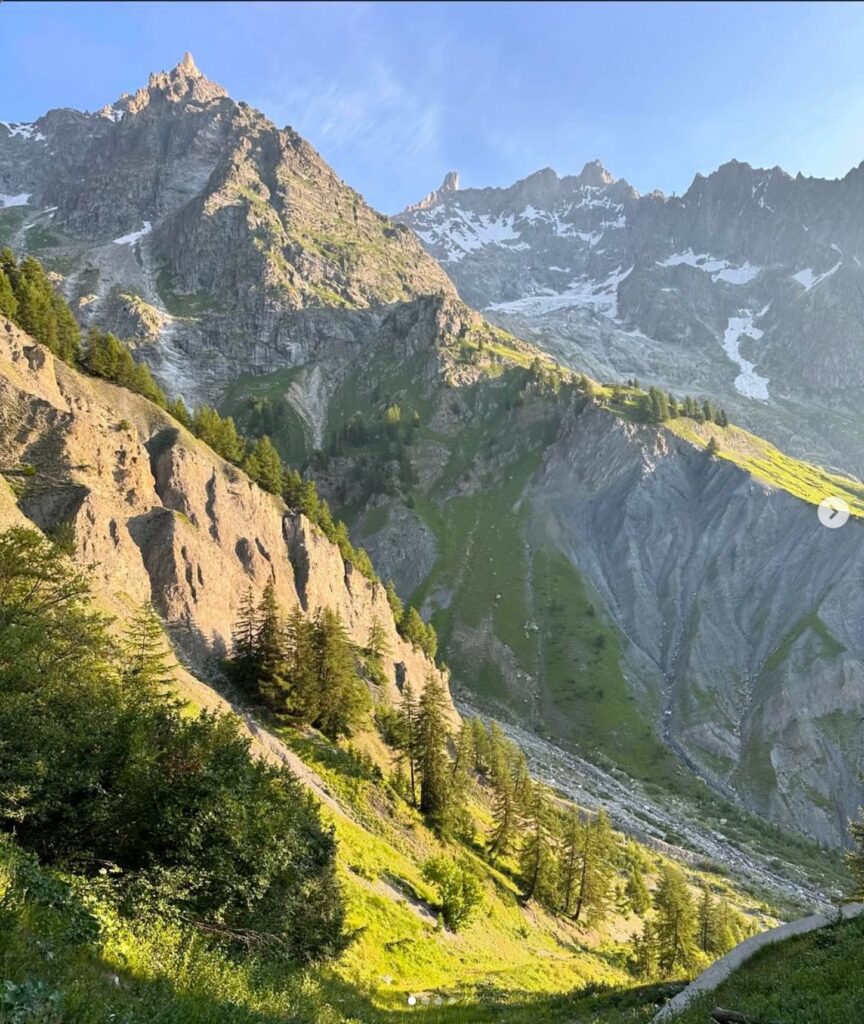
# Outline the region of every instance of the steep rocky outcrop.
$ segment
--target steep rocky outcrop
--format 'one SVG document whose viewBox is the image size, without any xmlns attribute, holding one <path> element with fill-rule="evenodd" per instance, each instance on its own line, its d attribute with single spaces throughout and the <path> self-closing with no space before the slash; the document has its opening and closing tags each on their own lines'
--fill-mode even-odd
<svg viewBox="0 0 864 1024">
<path fill-rule="evenodd" d="M 736 420 L 800 456 L 864 473 L 864 459 L 856 440 L 862 423 L 858 393 L 864 378 L 864 203 L 864 165 L 833 181 L 790 176 L 779 168 L 760 169 L 732 160 L 708 176 L 697 175 L 684 196 L 641 195 L 595 162 L 575 176 L 560 177 L 547 168 L 507 188 L 440 190 L 396 218 L 409 225 L 453 279 L 465 299 L 496 322 L 543 347 L 574 368 L 609 381 L 633 376 L 680 393 L 712 396 L 732 411 Z"/>
<path fill-rule="evenodd" d="M 387 698 L 396 701 L 405 679 L 421 689 L 430 673 L 442 678 L 430 661 L 398 635 L 383 588 L 362 576 L 305 516 L 289 514 L 279 499 L 262 491 L 235 467 L 225 462 L 150 402 L 123 389 L 81 375 L 62 364 L 7 321 L 0 318 L 0 463 L 7 479 L 17 490 L 17 504 L 6 491 L 0 525 L 28 520 L 49 533 L 61 522 L 74 525 L 78 561 L 92 567 L 98 593 L 121 619 L 143 602 L 150 599 L 166 624 L 183 664 L 206 679 L 217 674 L 218 661 L 230 648 L 232 628 L 241 600 L 250 587 L 258 595 L 272 579 L 280 604 L 287 611 L 299 605 L 308 614 L 327 607 L 340 611 L 352 641 L 365 646 L 374 619 L 383 625 L 391 652 L 386 662 Z"/>
<path fill-rule="evenodd" d="M 718 786 L 741 794 L 753 809 L 824 839 L 842 840 L 864 797 L 860 775 L 864 742 L 860 722 L 864 703 L 864 597 L 864 523 L 853 519 L 841 530 L 825 530 L 811 506 L 760 482 L 726 460 L 715 459 L 665 430 L 622 422 L 591 405 L 570 418 L 528 488 L 535 529 L 551 538 L 590 582 L 627 642 L 624 651 L 635 689 L 645 685 L 657 701 L 665 740 Z"/>
</svg>

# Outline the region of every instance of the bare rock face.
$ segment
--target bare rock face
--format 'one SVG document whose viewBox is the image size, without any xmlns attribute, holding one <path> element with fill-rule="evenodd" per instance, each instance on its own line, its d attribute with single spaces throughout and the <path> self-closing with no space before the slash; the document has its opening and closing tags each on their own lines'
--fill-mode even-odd
<svg viewBox="0 0 864 1024">
<path fill-rule="evenodd" d="M 759 482 L 730 462 L 713 458 L 660 428 L 624 423 L 591 405 L 574 415 L 548 453 L 528 492 L 538 529 L 553 537 L 595 589 L 624 638 L 632 683 L 647 687 L 659 708 L 664 740 L 679 756 L 720 788 L 737 793 L 757 812 L 833 844 L 846 842 L 846 828 L 864 799 L 860 773 L 864 743 L 860 722 L 864 698 L 864 597 L 864 523 L 854 518 L 840 531 L 822 528 L 812 506 Z"/>
<path fill-rule="evenodd" d="M 398 636 L 383 587 L 364 578 L 305 516 L 288 514 L 281 500 L 264 492 L 147 400 L 105 382 L 86 378 L 59 362 L 10 323 L 0 319 L 0 464 L 7 470 L 32 464 L 38 472 L 26 478 L 16 505 L 9 501 L 5 482 L 0 518 L 2 528 L 25 519 L 47 532 L 63 521 L 75 525 L 78 561 L 93 568 L 97 591 L 122 620 L 144 600 L 151 600 L 167 626 L 182 662 L 205 679 L 215 673 L 218 660 L 230 649 L 231 632 L 242 599 L 250 588 L 257 596 L 271 580 L 284 611 L 300 606 L 308 615 L 327 607 L 340 612 L 352 641 L 363 647 L 375 619 L 384 627 L 391 652 L 386 662 L 387 697 L 395 701 L 407 679 L 419 690 L 430 676 L 446 681 L 427 657 Z"/>
</svg>

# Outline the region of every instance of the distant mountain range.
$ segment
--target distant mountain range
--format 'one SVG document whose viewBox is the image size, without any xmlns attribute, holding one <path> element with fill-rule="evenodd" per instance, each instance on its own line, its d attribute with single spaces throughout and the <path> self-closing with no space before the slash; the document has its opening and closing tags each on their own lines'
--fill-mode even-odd
<svg viewBox="0 0 864 1024">
<path fill-rule="evenodd" d="M 411 227 L 455 283 L 462 297 L 494 321 L 535 342 L 566 363 L 606 380 L 633 377 L 683 393 L 715 396 L 734 411 L 735 418 L 801 456 L 864 474 L 860 391 L 864 382 L 864 163 L 839 181 L 790 176 L 779 168 L 763 170 L 732 160 L 707 177 L 698 174 L 684 196 L 640 195 L 623 179 L 616 179 L 599 162 L 588 163 L 579 175 L 560 178 L 549 168 L 505 188 L 458 188 L 458 175 L 449 174 L 441 188 L 396 218 Z"/>
</svg>

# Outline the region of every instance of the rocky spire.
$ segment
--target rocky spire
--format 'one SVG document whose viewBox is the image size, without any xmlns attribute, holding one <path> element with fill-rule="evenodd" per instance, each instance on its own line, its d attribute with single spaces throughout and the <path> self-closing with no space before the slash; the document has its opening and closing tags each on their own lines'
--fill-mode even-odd
<svg viewBox="0 0 864 1024">
<path fill-rule="evenodd" d="M 188 77 L 203 77 L 197 66 L 191 53 L 187 51 L 174 70 L 173 75 L 182 75 Z"/>
<path fill-rule="evenodd" d="M 458 191 L 460 187 L 459 174 L 457 170 L 447 172 L 439 189 L 433 191 L 417 203 L 406 207 L 405 213 L 426 209 L 435 205 L 448 193 Z"/>
<path fill-rule="evenodd" d="M 171 101 L 190 99 L 203 103 L 227 96 L 227 92 L 218 84 L 210 80 L 199 70 L 191 53 L 187 51 L 177 65 L 169 72 L 154 73 L 150 75 L 147 89 L 137 91 L 130 105 L 130 109 L 137 110 L 148 104 L 152 99 L 154 94 L 158 94 Z"/>
</svg>

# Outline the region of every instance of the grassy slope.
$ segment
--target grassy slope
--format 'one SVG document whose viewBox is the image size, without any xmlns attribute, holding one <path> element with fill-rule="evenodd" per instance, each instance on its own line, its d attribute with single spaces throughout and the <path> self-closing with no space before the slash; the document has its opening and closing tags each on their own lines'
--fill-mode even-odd
<svg viewBox="0 0 864 1024">
<path fill-rule="evenodd" d="M 306 1024 L 397 1020 L 409 1013 L 429 1022 L 531 1021 L 540 1024 L 572 1020 L 574 1005 L 583 1004 L 597 1022 L 648 1020 L 657 992 L 635 990 L 625 966 L 629 939 L 640 922 L 616 913 L 602 930 L 584 930 L 519 901 L 510 861 L 492 868 L 469 846 L 451 845 L 448 852 L 472 858 L 484 881 L 485 903 L 477 919 L 457 935 L 441 931 L 428 907 L 435 897 L 421 877 L 422 861 L 441 847 L 413 810 L 368 768 L 370 758 L 386 770 L 391 754 L 371 733 L 358 739 L 366 755 L 366 768 L 352 751 L 333 745 L 316 734 L 287 731 L 283 737 L 316 772 L 338 806 L 323 809 L 337 831 L 340 867 L 349 904 L 349 926 L 361 929 L 354 944 L 335 966 L 302 971 L 234 960 L 171 926 L 144 921 L 129 923 L 118 917 L 96 884 L 67 883 L 18 859 L 10 847 L 0 845 L 0 979 L 13 983 L 8 998 L 29 1007 L 30 1016 L 0 1015 L 0 1022 L 56 1020 L 48 1012 L 55 993 L 62 993 L 65 1018 L 86 1024 L 111 1020 L 110 1012 L 127 1022 L 271 1022 L 293 1020 Z M 734 892 L 723 879 L 689 872 L 695 887 L 705 878 L 745 912 L 762 921 L 755 900 Z M 489 812 L 481 798 L 474 808 L 480 838 Z M 653 873 L 664 861 L 649 853 Z M 417 996 L 417 1008 L 408 1007 L 408 994 Z"/>
<path fill-rule="evenodd" d="M 516 421 L 513 406 L 533 355 L 505 338 L 485 342 L 482 371 L 485 387 L 467 385 L 458 390 L 466 406 L 481 412 L 447 435 L 427 427 L 435 406 L 450 400 L 421 393 L 416 382 L 423 379 L 423 352 L 401 361 L 386 351 L 373 350 L 362 374 L 351 375 L 333 397 L 328 425 L 332 432 L 356 412 L 398 401 L 405 412 L 419 412 L 422 423 L 417 442 L 442 446 L 447 465 L 431 487 L 412 491 L 413 509 L 436 538 L 437 558 L 429 574 L 410 599 L 429 614 L 439 633 L 443 657 L 452 665 L 456 680 L 470 680 L 469 693 L 496 709 L 514 711 L 542 733 L 596 761 L 612 762 L 646 783 L 654 793 L 678 792 L 693 802 L 704 821 L 726 819 L 730 840 L 802 866 L 808 875 L 834 887 L 846 881 L 840 862 L 809 842 L 766 831 L 764 823 L 717 797 L 682 767 L 658 737 L 651 723 L 653 711 L 635 701 L 621 669 L 620 638 L 604 619 L 579 572 L 556 551 L 528 539 L 523 528 L 527 510 L 517 505 L 525 483 L 539 464 L 543 449 L 555 432 L 560 410 L 553 399 L 531 400 L 539 410 L 529 423 Z M 839 493 L 829 473 L 786 456 L 744 431 L 678 419 L 665 425 L 692 443 L 705 445 L 712 434 L 719 436 L 722 454 L 735 461 L 767 464 L 762 476 L 816 503 L 827 493 Z M 229 393 L 233 403 L 242 394 L 284 394 L 286 378 L 276 374 L 240 382 Z M 470 364 L 479 351 L 469 340 L 451 340 L 445 352 L 455 366 Z M 611 412 L 638 421 L 639 392 L 623 388 Z M 368 534 L 384 526 L 388 513 L 381 505 L 363 523 Z M 363 391 L 365 380 L 377 381 L 377 402 L 371 404 Z M 336 510 L 351 524 L 362 510 L 348 505 Z M 474 473 L 475 485 L 466 493 L 460 492 L 459 481 Z M 610 401 L 612 389 L 595 386 L 595 394 Z M 560 371 L 544 358 L 545 373 L 553 377 Z"/>
<path fill-rule="evenodd" d="M 745 1014 L 748 1022 L 777 1021 L 783 1024 L 851 1024 L 864 1018 L 864 920 L 859 918 L 769 947 L 761 951 L 713 993 L 693 1004 L 677 1021 L 681 1024 L 705 1024 L 712 1007 L 719 1006 Z"/>
</svg>

